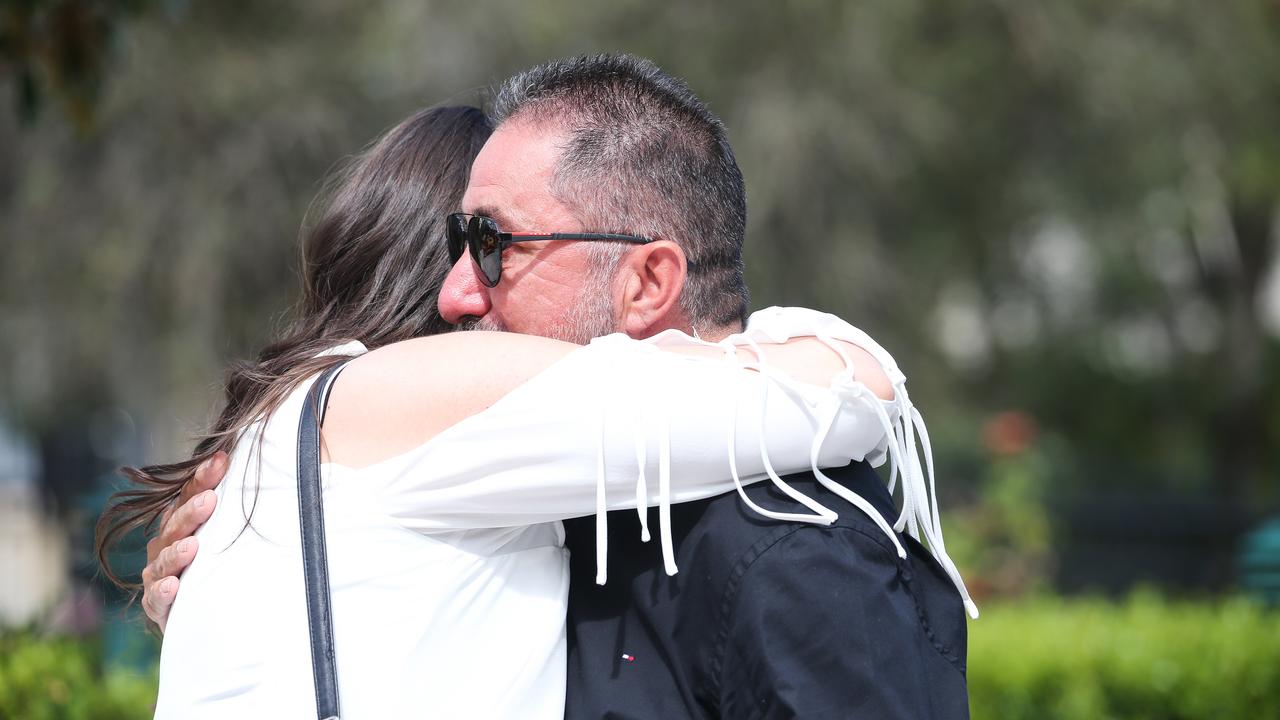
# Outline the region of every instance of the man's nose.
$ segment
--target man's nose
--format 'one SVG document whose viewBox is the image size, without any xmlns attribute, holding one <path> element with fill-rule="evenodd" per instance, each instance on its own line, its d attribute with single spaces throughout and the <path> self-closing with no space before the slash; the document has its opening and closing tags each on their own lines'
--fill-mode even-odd
<svg viewBox="0 0 1280 720">
<path fill-rule="evenodd" d="M 438 307 L 441 315 L 446 322 L 456 325 L 468 317 L 482 318 L 490 311 L 491 307 L 487 289 L 479 281 L 471 258 L 464 254 L 454 265 L 446 277 L 439 296 Z"/>
</svg>

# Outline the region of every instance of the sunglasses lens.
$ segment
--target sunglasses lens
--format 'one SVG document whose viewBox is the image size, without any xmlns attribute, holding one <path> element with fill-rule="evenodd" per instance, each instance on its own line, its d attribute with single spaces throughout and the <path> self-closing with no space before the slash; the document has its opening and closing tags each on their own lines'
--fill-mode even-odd
<svg viewBox="0 0 1280 720">
<path fill-rule="evenodd" d="M 467 224 L 466 217 L 458 212 L 447 216 L 447 245 L 451 263 L 456 263 L 461 257 L 466 246 Z"/>
<path fill-rule="evenodd" d="M 497 225 L 492 219 L 480 217 L 474 217 L 470 228 L 471 234 L 469 238 L 473 256 L 481 272 L 481 280 L 489 287 L 496 286 L 501 276 L 502 264 L 502 249 Z"/>
</svg>

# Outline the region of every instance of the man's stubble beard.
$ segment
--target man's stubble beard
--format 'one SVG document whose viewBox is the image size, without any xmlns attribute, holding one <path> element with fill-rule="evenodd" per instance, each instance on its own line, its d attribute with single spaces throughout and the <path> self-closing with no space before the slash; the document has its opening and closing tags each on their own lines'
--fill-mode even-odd
<svg viewBox="0 0 1280 720">
<path fill-rule="evenodd" d="M 500 323 L 487 317 L 477 318 L 472 317 L 471 319 L 461 321 L 453 328 L 458 332 L 475 331 L 508 332 L 507 328 Z"/>
<path fill-rule="evenodd" d="M 615 272 L 606 273 L 592 273 L 584 284 L 575 300 L 564 316 L 550 326 L 545 333 L 546 337 L 572 343 L 585 345 L 594 338 L 610 334 L 618 331 L 611 290 Z M 500 322 L 487 317 L 469 319 L 458 324 L 457 330 L 462 331 L 478 330 L 500 332 L 508 332 L 508 328 Z"/>
<path fill-rule="evenodd" d="M 614 309 L 611 289 L 615 275 L 612 268 L 608 271 L 594 271 L 584 284 L 571 308 L 559 321 L 553 324 L 549 336 L 556 339 L 577 344 L 586 344 L 595 338 L 610 334 L 617 331 L 617 321 Z"/>
</svg>

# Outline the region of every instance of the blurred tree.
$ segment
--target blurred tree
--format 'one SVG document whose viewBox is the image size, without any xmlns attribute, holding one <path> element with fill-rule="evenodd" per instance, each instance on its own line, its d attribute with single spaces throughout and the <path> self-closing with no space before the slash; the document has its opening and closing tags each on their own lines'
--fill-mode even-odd
<svg viewBox="0 0 1280 720">
<path fill-rule="evenodd" d="M 155 4 L 152 0 L 7 0 L 0 9 L 0 79 L 11 75 L 19 115 L 28 123 L 33 120 L 47 94 L 57 100 L 78 127 L 87 129 L 110 67 L 115 38 L 120 26 L 131 17 Z"/>
<path fill-rule="evenodd" d="M 980 482 L 979 428 L 993 414 L 1014 409 L 1033 417 L 1047 441 L 1054 482 L 1092 491 L 1115 486 L 1217 491 L 1240 500 L 1275 502 L 1280 409 L 1275 271 L 1280 174 L 1280 4 L 1270 0 L 1019 3 L 1008 0 L 827 0 L 585 4 L 563 0 L 222 3 L 82 3 L 25 1 L 5 5 L 3 55 L 12 87 L 0 104 L 0 300 L 0 406 L 43 433 L 73 420 L 106 435 L 129 432 L 129 416 L 146 432 L 150 460 L 178 455 L 207 410 L 223 361 L 259 346 L 293 296 L 293 240 L 320 179 L 335 162 L 423 103 L 478 101 L 474 89 L 547 57 L 599 50 L 636 51 L 686 79 L 727 122 L 750 188 L 749 276 L 756 304 L 808 304 L 844 314 L 882 340 L 899 358 L 932 422 L 948 485 Z M 27 78 L 78 76 L 45 70 L 32 37 L 53 37 L 49 19 L 71 7 L 91 9 L 85 62 L 95 123 L 77 135 L 82 112 L 42 113 L 39 123 L 21 124 Z"/>
</svg>

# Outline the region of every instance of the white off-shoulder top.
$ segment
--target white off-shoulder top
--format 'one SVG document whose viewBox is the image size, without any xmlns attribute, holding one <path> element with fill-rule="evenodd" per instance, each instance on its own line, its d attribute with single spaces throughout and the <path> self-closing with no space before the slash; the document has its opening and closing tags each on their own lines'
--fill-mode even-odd
<svg viewBox="0 0 1280 720">
<path fill-rule="evenodd" d="M 977 615 L 942 541 L 927 432 L 893 358 L 865 334 L 835 316 L 798 308 L 772 308 L 753 314 L 744 332 L 723 340 L 724 361 L 666 353 L 663 346 L 705 342 L 673 330 L 643 341 L 611 334 L 574 351 L 491 406 L 402 455 L 359 469 L 328 463 L 322 469 L 340 696 L 344 717 L 561 718 L 563 714 L 568 563 L 560 520 L 596 513 L 598 526 L 597 582 L 607 582 L 606 512 L 658 505 L 660 540 L 668 573 L 676 573 L 669 523 L 669 504 L 713 497 L 761 480 L 774 482 L 798 503 L 794 512 L 773 512 L 742 498 L 754 511 L 784 521 L 830 524 L 840 512 L 866 512 L 902 552 L 895 529 L 924 540 Z M 245 429 L 233 455 L 213 516 L 198 533 L 200 552 L 187 570 L 169 619 L 161 656 L 157 718 L 315 718 L 296 497 L 296 441 L 299 413 L 312 381 L 301 384 L 272 416 Z M 799 383 L 772 369 L 760 345 L 800 336 L 848 341 L 866 349 L 879 361 L 894 386 L 895 398 L 882 401 L 857 379 L 852 364 L 826 388 Z M 820 470 L 862 460 L 891 463 L 890 490 L 901 482 L 901 516 L 885 519 L 862 498 L 823 475 Z M 782 475 L 810 470 L 849 506 L 827 508 L 785 484 Z M 733 349 L 754 345 L 757 361 L 741 368 Z M 351 342 L 329 352 L 359 355 L 364 346 Z"/>
</svg>

